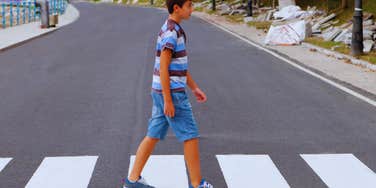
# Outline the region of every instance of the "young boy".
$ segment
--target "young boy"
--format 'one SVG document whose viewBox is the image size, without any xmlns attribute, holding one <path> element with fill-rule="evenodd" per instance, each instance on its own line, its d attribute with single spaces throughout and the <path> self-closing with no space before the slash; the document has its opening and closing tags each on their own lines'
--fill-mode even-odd
<svg viewBox="0 0 376 188">
<path fill-rule="evenodd" d="M 143 139 L 138 148 L 134 165 L 128 177 L 124 179 L 124 188 L 152 188 L 141 175 L 142 170 L 158 141 L 165 138 L 170 125 L 179 141 L 184 143 L 184 154 L 191 182 L 190 188 L 212 188 L 214 187 L 202 178 L 200 170 L 199 147 L 199 135 L 197 126 L 192 111 L 191 105 L 185 91 L 187 85 L 192 90 L 198 102 L 202 103 L 207 100 L 205 93 L 200 90 L 188 71 L 188 63 L 187 54 L 185 48 L 186 36 L 180 24 L 182 20 L 186 20 L 190 18 L 193 8 L 191 0 L 166 0 L 166 4 L 170 15 L 160 30 L 156 47 L 156 56 L 153 75 L 152 89 L 151 93 L 153 101 L 152 116 L 149 121 L 147 136 Z"/>
</svg>

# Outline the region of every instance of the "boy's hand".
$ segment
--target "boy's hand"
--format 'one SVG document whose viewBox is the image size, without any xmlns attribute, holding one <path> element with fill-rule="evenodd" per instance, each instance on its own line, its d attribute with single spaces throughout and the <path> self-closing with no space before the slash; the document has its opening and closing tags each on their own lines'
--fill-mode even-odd
<svg viewBox="0 0 376 188">
<path fill-rule="evenodd" d="M 207 101 L 207 97 L 206 95 L 201 89 L 197 88 L 193 90 L 192 91 L 196 97 L 197 102 L 202 103 L 206 102 Z"/>
<path fill-rule="evenodd" d="M 174 106 L 172 101 L 167 102 L 167 100 L 164 104 L 164 114 L 169 117 L 172 118 L 174 117 L 175 113 L 175 111 Z"/>
</svg>

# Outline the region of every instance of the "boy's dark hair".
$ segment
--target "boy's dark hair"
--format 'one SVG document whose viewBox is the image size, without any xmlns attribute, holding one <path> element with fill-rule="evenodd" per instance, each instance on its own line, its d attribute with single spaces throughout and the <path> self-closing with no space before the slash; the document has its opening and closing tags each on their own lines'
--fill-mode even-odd
<svg viewBox="0 0 376 188">
<path fill-rule="evenodd" d="M 189 0 L 166 0 L 166 4 L 169 14 L 172 14 L 174 10 L 174 5 L 177 5 L 182 8 L 184 3 L 187 1 L 191 1 Z"/>
</svg>

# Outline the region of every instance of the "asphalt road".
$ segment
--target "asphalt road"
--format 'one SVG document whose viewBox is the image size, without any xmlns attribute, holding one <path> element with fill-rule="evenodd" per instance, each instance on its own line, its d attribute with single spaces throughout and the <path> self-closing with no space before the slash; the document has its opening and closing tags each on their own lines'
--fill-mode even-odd
<svg viewBox="0 0 376 188">
<path fill-rule="evenodd" d="M 75 3 L 81 15 L 76 22 L 50 34 L 0 53 L 0 157 L 12 157 L 12 161 L 0 172 L 0 188 L 16 188 L 25 187 L 45 157 L 64 156 L 98 156 L 89 184 L 89 188 L 108 188 L 121 187 L 120 179 L 128 173 L 130 156 L 135 154 L 138 144 L 145 135 L 151 110 L 151 98 L 150 93 L 156 36 L 167 15 L 165 11 L 154 9 L 101 4 Z M 197 18 L 193 18 L 182 25 L 187 34 L 188 43 L 189 69 L 193 77 L 209 98 L 206 104 L 197 104 L 190 92 L 190 97 L 202 138 L 200 144 L 203 175 L 218 188 L 228 187 L 215 155 L 238 154 L 256 155 L 264 154 L 270 157 L 291 188 L 319 188 L 328 187 L 299 154 L 352 154 L 371 170 L 376 171 L 376 108 L 359 99 L 297 69 L 280 60 Z M 158 145 L 153 155 L 183 155 L 183 148 L 170 129 L 167 139 Z M 251 187 L 253 179 L 244 179 L 243 188 Z"/>
</svg>

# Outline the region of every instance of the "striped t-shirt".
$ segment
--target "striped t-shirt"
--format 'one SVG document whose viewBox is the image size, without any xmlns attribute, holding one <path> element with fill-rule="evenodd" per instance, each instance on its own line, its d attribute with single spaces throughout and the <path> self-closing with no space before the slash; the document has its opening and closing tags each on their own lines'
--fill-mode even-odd
<svg viewBox="0 0 376 188">
<path fill-rule="evenodd" d="M 186 86 L 187 78 L 188 61 L 187 56 L 185 45 L 186 40 L 186 36 L 181 26 L 172 19 L 167 19 L 163 26 L 162 26 L 158 36 L 156 47 L 156 54 L 153 75 L 152 90 L 161 93 L 162 89 L 160 78 L 160 59 L 161 51 L 167 48 L 172 50 L 172 57 L 171 62 L 168 68 L 169 75 L 170 81 L 170 88 L 171 92 L 184 91 Z"/>
</svg>

